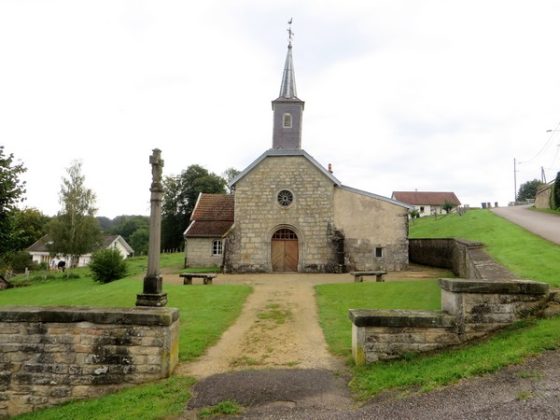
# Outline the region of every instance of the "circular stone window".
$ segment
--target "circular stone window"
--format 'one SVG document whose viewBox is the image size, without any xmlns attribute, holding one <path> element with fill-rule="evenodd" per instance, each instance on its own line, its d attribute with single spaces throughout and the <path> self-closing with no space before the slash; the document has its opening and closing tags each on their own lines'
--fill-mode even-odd
<svg viewBox="0 0 560 420">
<path fill-rule="evenodd" d="M 277 198 L 278 203 L 283 207 L 287 207 L 291 205 L 293 201 L 293 194 L 289 191 L 287 190 L 283 190 L 278 193 Z"/>
</svg>

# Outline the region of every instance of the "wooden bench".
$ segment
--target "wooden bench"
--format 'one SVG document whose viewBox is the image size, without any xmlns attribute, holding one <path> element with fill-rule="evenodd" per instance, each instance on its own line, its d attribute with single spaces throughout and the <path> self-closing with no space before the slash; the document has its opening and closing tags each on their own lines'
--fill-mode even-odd
<svg viewBox="0 0 560 420">
<path fill-rule="evenodd" d="M 355 272 L 351 272 L 350 274 L 354 276 L 354 281 L 357 282 L 363 282 L 363 277 L 366 276 L 376 276 L 376 282 L 384 282 L 383 276 L 388 273 L 385 271 L 357 271 Z"/>
<path fill-rule="evenodd" d="M 212 284 L 213 279 L 218 275 L 214 273 L 185 273 L 179 275 L 184 279 L 183 282 L 184 285 L 192 285 L 192 279 L 195 278 L 202 278 L 203 280 L 203 284 L 207 285 L 208 284 Z"/>
</svg>

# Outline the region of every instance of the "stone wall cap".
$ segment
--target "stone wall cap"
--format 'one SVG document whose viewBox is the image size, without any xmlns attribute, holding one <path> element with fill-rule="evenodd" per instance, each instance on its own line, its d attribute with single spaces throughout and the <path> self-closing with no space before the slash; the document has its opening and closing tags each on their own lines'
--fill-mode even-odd
<svg viewBox="0 0 560 420">
<path fill-rule="evenodd" d="M 481 248 L 485 245 L 481 242 L 468 240 L 460 238 L 447 238 L 409 238 L 409 242 L 424 242 L 428 243 L 431 241 L 450 241 L 459 243 L 466 246 L 470 248 Z"/>
<path fill-rule="evenodd" d="M 441 278 L 439 282 L 441 289 L 447 291 L 455 293 L 468 293 L 491 294 L 527 294 L 542 295 L 548 293 L 549 285 L 545 283 L 528 280 L 489 280 Z"/>
<path fill-rule="evenodd" d="M 176 308 L 157 308 L 145 307 L 123 308 L 81 307 L 62 306 L 54 307 L 9 306 L 0 308 L 0 322 L 32 322 L 55 323 L 66 323 L 89 322 L 97 324 L 114 324 L 133 325 L 156 326 L 168 326 L 179 319 L 179 310 Z"/>
<path fill-rule="evenodd" d="M 455 326 L 455 317 L 438 311 L 406 310 L 353 309 L 349 309 L 349 317 L 353 324 L 359 327 L 402 327 L 447 328 Z"/>
</svg>

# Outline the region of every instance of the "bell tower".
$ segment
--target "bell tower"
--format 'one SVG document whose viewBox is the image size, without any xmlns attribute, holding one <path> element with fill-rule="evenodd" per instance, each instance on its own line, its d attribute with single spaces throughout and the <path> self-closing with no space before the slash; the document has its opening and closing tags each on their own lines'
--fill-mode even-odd
<svg viewBox="0 0 560 420">
<path fill-rule="evenodd" d="M 289 38 L 288 49 L 284 67 L 279 97 L 272 101 L 273 119 L 273 149 L 286 149 L 288 150 L 301 149 L 302 116 L 304 107 L 304 101 L 300 100 L 297 96 L 295 80 L 295 75 L 292 56 L 292 43 L 293 33 L 291 27 L 292 19 L 290 19 L 288 28 Z"/>
</svg>

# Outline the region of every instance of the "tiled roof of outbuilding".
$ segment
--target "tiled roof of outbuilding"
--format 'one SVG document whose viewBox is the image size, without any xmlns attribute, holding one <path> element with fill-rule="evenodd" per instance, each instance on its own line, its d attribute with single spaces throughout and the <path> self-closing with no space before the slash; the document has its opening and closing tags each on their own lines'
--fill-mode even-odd
<svg viewBox="0 0 560 420">
<path fill-rule="evenodd" d="M 220 237 L 227 232 L 233 223 L 234 219 L 234 195 L 201 193 L 191 216 L 191 223 L 184 233 L 184 237 Z"/>
<path fill-rule="evenodd" d="M 393 191 L 392 197 L 397 200 L 412 205 L 436 205 L 440 206 L 448 202 L 455 206 L 457 206 L 461 204 L 454 192 L 432 192 L 410 191 Z"/>
</svg>

